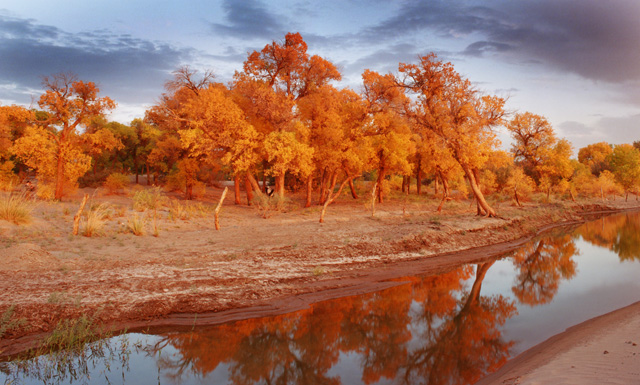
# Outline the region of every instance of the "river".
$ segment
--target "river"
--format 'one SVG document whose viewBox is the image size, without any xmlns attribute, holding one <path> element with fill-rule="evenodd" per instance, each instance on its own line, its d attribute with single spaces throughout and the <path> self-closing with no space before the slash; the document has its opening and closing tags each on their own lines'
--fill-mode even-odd
<svg viewBox="0 0 640 385">
<path fill-rule="evenodd" d="M 398 285 L 382 291 L 317 303 L 304 310 L 274 317 L 243 320 L 215 326 L 185 328 L 157 333 L 129 333 L 91 344 L 82 352 L 49 354 L 26 360 L 0 363 L 0 379 L 6 384 L 74 383 L 187 384 L 471 384 L 499 367 L 516 355 L 573 325 L 640 300 L 640 212 L 609 216 L 568 228 L 558 228 L 542 235 L 515 251 L 478 264 L 462 266 L 436 276 L 420 276 L 398 279 Z"/>
</svg>

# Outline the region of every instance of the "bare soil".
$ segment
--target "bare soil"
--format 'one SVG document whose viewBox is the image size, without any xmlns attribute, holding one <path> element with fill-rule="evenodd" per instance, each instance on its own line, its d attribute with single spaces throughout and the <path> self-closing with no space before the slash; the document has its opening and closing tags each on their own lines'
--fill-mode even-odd
<svg viewBox="0 0 640 385">
<path fill-rule="evenodd" d="M 639 207 L 638 202 L 625 200 L 568 202 L 553 199 L 551 203 L 531 202 L 519 208 L 510 202 L 494 203 L 501 218 L 486 218 L 475 215 L 475 205 L 467 200 L 448 202 L 441 214 L 434 212 L 440 202 L 431 195 L 397 197 L 377 206 L 374 217 L 363 199 L 353 200 L 345 194 L 328 208 L 324 223 L 319 223 L 321 206 L 299 209 L 302 196 L 294 196 L 289 210 L 268 212 L 266 220 L 255 207 L 233 205 L 233 193 L 224 202 L 220 217 L 221 231 L 214 230 L 213 211 L 222 191 L 212 188 L 198 202 L 173 201 L 189 214 L 183 219 L 176 219 L 177 213 L 166 207 L 158 212 L 158 235 L 153 236 L 151 212 L 138 213 L 133 210 L 131 194 L 105 195 L 86 189 L 58 203 L 35 202 L 32 223 L 18 226 L 0 219 L 0 316 L 13 306 L 12 321 L 23 320 L 22 326 L 7 330 L 0 341 L 0 357 L 13 354 L 54 328 L 61 319 L 90 315 L 96 320 L 117 330 L 164 325 L 215 323 L 281 313 L 302 308 L 315 301 L 370 291 L 396 284 L 388 280 L 410 275 L 439 273 L 466 263 L 487 259 L 516 247 L 543 229 L 565 223 L 578 223 L 591 213 L 619 211 Z M 100 236 L 72 236 L 73 218 L 84 192 L 93 195 L 88 206 L 108 203 L 112 212 Z M 146 235 L 136 236 L 125 225 L 135 215 L 147 218 Z"/>
</svg>

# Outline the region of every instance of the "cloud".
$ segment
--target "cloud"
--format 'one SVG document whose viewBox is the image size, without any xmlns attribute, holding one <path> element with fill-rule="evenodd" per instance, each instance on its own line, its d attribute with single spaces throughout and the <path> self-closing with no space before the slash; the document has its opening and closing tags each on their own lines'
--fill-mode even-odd
<svg viewBox="0 0 640 385">
<path fill-rule="evenodd" d="M 211 23 L 211 27 L 214 33 L 237 38 L 268 38 L 272 39 L 278 36 L 284 36 L 284 29 L 276 16 L 268 12 L 265 6 L 255 0 L 244 0 L 240 1 L 230 0 L 225 0 L 223 4 L 223 8 L 226 14 L 228 24 Z"/>
<path fill-rule="evenodd" d="M 584 123 L 573 121 L 567 121 L 558 125 L 558 136 L 567 138 L 572 144 L 576 153 L 581 148 L 593 143 L 604 142 L 612 144 L 632 143 L 636 141 L 640 140 L 640 114 L 616 117 L 602 117 L 592 124 L 588 125 Z"/>
<path fill-rule="evenodd" d="M 176 48 L 170 45 L 134 38 L 129 35 L 117 35 L 104 30 L 75 34 L 68 33 L 55 27 L 36 24 L 33 20 L 14 18 L 0 15 L 0 56 L 6 59 L 0 61 L 0 84 L 11 85 L 10 92 L 0 88 L 0 98 L 14 100 L 27 90 L 40 89 L 41 76 L 62 72 L 76 73 L 81 80 L 96 82 L 101 88 L 102 94 L 107 95 L 118 101 L 126 102 L 153 101 L 162 91 L 164 83 L 168 78 L 171 71 L 190 58 L 193 54 L 193 50 Z M 31 100 L 16 100 L 27 105 Z"/>
<path fill-rule="evenodd" d="M 471 2 L 453 2 L 442 0 L 424 2 L 406 2 L 398 13 L 379 24 L 364 31 L 362 37 L 368 41 L 398 38 L 410 33 L 431 31 L 441 38 L 471 40 L 462 54 L 476 56 L 492 54 L 503 55 L 521 61 L 539 60 L 551 68 L 576 74 L 588 79 L 616 83 L 622 83 L 640 79 L 640 24 L 637 19 L 640 14 L 640 2 L 629 0 L 613 0 L 605 2 L 598 0 L 531 0 L 515 1 L 499 0 L 476 2 L 482 6 L 475 5 Z"/>
</svg>

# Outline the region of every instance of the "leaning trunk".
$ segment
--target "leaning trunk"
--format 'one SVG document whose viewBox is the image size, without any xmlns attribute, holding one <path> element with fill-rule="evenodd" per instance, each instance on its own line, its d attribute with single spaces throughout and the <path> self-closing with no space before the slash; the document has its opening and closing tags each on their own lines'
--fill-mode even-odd
<svg viewBox="0 0 640 385">
<path fill-rule="evenodd" d="M 251 206 L 253 200 L 253 196 L 252 185 L 247 175 L 245 178 L 245 186 L 247 201 L 247 205 L 250 206 Z"/>
<path fill-rule="evenodd" d="M 354 186 L 353 179 L 349 177 L 348 182 L 353 199 L 358 199 L 358 196 Z"/>
<path fill-rule="evenodd" d="M 481 190 L 478 185 L 472 169 L 467 165 L 462 165 L 463 171 L 464 171 L 469 183 L 475 198 L 480 206 L 487 216 L 491 217 L 495 217 L 498 215 L 495 211 L 486 201 L 483 195 Z"/>
</svg>

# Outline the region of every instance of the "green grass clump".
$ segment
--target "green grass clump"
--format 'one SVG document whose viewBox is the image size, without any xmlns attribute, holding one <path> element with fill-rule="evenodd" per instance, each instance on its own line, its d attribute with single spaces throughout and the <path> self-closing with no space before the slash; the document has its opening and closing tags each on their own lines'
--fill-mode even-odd
<svg viewBox="0 0 640 385">
<path fill-rule="evenodd" d="M 26 198 L 24 194 L 9 194 L 11 195 L 6 195 L 0 198 L 0 219 L 2 219 L 17 224 L 25 224 L 30 222 L 32 217 L 31 216 L 32 207 Z"/>
</svg>

